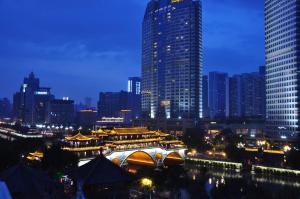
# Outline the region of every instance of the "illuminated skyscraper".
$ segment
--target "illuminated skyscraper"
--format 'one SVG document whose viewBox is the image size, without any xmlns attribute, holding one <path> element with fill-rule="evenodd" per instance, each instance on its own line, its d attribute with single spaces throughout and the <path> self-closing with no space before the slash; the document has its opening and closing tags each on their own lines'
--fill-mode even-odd
<svg viewBox="0 0 300 199">
<path fill-rule="evenodd" d="M 139 77 L 130 77 L 128 80 L 128 107 L 131 112 L 132 118 L 133 119 L 135 119 L 140 118 L 141 110 L 141 78 Z"/>
<path fill-rule="evenodd" d="M 166 118 L 177 119 L 179 118 L 194 119 L 202 117 L 202 94 L 201 90 L 202 68 L 202 45 L 201 20 L 202 16 L 201 9 L 201 2 L 197 0 L 152 0 L 148 3 L 143 22 L 142 45 L 142 114 L 144 118 Z"/>
<path fill-rule="evenodd" d="M 300 26 L 300 20 L 299 16 L 300 12 L 300 0 L 265 0 L 265 40 L 266 62 L 266 92 L 267 126 L 266 130 L 269 135 L 284 138 L 291 137 L 296 137 L 299 132 L 299 127 L 300 111 L 299 107 L 300 97 L 299 91 L 300 81 L 299 71 L 300 67 L 300 40 L 299 36 Z"/>
</svg>

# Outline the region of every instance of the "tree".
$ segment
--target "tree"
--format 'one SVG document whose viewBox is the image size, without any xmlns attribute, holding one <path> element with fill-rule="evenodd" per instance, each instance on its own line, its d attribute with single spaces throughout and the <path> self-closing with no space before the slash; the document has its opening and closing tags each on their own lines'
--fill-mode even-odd
<svg viewBox="0 0 300 199">
<path fill-rule="evenodd" d="M 48 149 L 45 149 L 44 154 L 44 156 L 42 162 L 42 167 L 47 170 L 51 172 L 51 173 L 55 173 L 65 171 L 71 169 L 76 168 L 78 164 L 78 157 L 74 154 L 70 152 L 64 151 L 63 151 L 59 145 L 55 145 Z"/>
<path fill-rule="evenodd" d="M 298 150 L 293 149 L 293 150 L 290 151 L 287 155 L 287 165 L 293 168 L 294 169 L 300 169 L 300 160 L 299 162 L 300 156 L 300 151 Z"/>
<path fill-rule="evenodd" d="M 203 130 L 199 129 L 188 129 L 184 135 L 183 138 L 184 143 L 190 148 L 195 148 L 199 151 L 203 151 L 208 150 L 212 148 L 211 145 L 207 144 L 204 139 L 204 134 Z"/>
</svg>

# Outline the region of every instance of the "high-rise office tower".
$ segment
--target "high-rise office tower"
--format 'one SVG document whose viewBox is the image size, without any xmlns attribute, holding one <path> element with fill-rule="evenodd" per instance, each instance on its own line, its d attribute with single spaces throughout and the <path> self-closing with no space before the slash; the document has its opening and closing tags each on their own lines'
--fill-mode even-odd
<svg viewBox="0 0 300 199">
<path fill-rule="evenodd" d="M 266 63 L 266 91 L 267 117 L 266 132 L 271 136 L 286 138 L 287 137 L 296 137 L 299 132 L 299 125 L 300 111 L 299 107 L 300 97 L 299 91 L 300 81 L 299 71 L 300 65 L 300 32 L 300 20 L 299 16 L 300 12 L 300 0 L 265 0 L 265 41 Z"/>
<path fill-rule="evenodd" d="M 33 73 L 30 73 L 28 78 L 24 78 L 24 82 L 21 89 L 22 99 L 23 116 L 22 118 L 24 122 L 28 123 L 33 124 L 34 120 L 34 93 L 38 90 L 39 86 L 40 83 L 38 77 L 37 79 Z"/>
<path fill-rule="evenodd" d="M 228 110 L 229 106 L 228 101 L 229 103 L 228 94 L 228 75 L 227 73 L 215 72 L 210 72 L 209 75 L 209 104 L 210 118 L 215 119 L 224 119 L 229 116 L 228 115 Z"/>
<path fill-rule="evenodd" d="M 46 122 L 47 114 L 47 106 L 48 106 L 50 101 L 54 99 L 54 97 L 51 93 L 50 90 L 52 89 L 48 88 L 38 88 L 38 89 L 34 94 L 34 106 L 33 115 L 33 119 L 32 123 L 35 124 L 42 124 Z"/>
<path fill-rule="evenodd" d="M 132 117 L 132 119 L 135 119 L 140 118 L 141 112 L 141 78 L 139 77 L 130 77 L 128 80 L 128 107 L 131 111 Z"/>
<path fill-rule="evenodd" d="M 39 79 L 35 77 L 34 73 L 30 73 L 28 77 L 25 77 L 22 85 L 19 92 L 15 93 L 13 99 L 13 114 L 16 119 L 21 119 L 23 123 L 32 124 L 41 124 L 46 122 L 47 112 L 47 104 L 55 97 L 50 93 L 50 88 L 40 87 L 40 83 Z"/>
<path fill-rule="evenodd" d="M 152 0 L 148 3 L 143 20 L 142 43 L 142 113 L 144 118 L 170 118 L 172 119 L 189 118 L 193 119 L 202 117 L 201 76 L 202 71 L 202 43 L 201 22 L 202 18 L 201 3 L 199 0 Z"/>
</svg>

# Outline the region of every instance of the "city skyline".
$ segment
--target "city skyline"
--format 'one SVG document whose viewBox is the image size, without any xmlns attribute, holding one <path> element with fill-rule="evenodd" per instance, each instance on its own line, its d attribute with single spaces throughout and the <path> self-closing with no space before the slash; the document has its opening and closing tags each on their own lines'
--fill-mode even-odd
<svg viewBox="0 0 300 199">
<path fill-rule="evenodd" d="M 7 74 L 0 81 L 0 97 L 7 97 L 11 99 L 14 92 L 18 87 L 24 76 L 33 71 L 45 84 L 52 88 L 58 97 L 69 96 L 77 101 L 82 101 L 84 97 L 91 96 L 95 105 L 98 91 L 109 91 L 126 90 L 126 81 L 129 76 L 140 76 L 141 25 L 144 9 L 148 1 L 130 1 L 125 3 L 120 1 L 110 2 L 103 6 L 109 8 L 115 6 L 123 18 L 111 16 L 101 8 L 102 2 L 92 2 L 82 9 L 79 2 L 75 1 L 67 14 L 63 11 L 66 5 L 58 6 L 56 1 L 42 6 L 33 1 L 17 4 L 13 2 L 3 1 L 0 9 L 5 8 L 1 14 L 5 20 L 0 22 L 5 29 L 1 34 L 0 67 Z M 231 73 L 251 72 L 256 67 L 264 63 L 263 42 L 264 38 L 263 29 L 263 2 L 256 1 L 250 3 L 230 0 L 225 3 L 221 2 L 203 2 L 204 73 L 215 70 Z M 103 30 L 107 25 L 106 21 L 110 17 L 114 17 L 109 22 L 116 26 L 109 26 L 110 30 L 106 30 L 117 34 L 108 35 Z M 119 49 L 119 52 L 126 50 L 130 54 L 113 54 L 109 49 Z M 57 20 L 58 16 L 65 19 L 54 26 L 51 20 Z M 59 9 L 56 16 L 51 8 Z M 128 10 L 119 9 L 124 5 Z M 61 27 L 67 24 L 67 30 Z M 103 50 L 104 54 L 99 54 L 99 50 Z M 47 12 L 37 11 L 47 9 Z M 236 15 L 239 15 L 239 20 L 236 20 Z M 26 31 L 21 24 L 26 25 Z M 254 29 L 261 31 L 250 32 Z M 14 12 L 14 16 L 7 14 Z M 79 19 L 78 24 L 73 21 Z M 107 18 L 100 17 L 104 15 L 109 17 Z M 84 11 L 91 8 L 90 12 Z M 33 19 L 39 16 L 39 20 Z M 94 59 L 88 56 L 95 56 Z M 74 27 L 74 22 L 78 27 Z M 17 31 L 22 34 L 17 35 Z M 118 31 L 122 31 L 121 36 Z M 128 38 L 132 38 L 128 43 Z M 79 88 L 74 91 L 74 87 Z M 105 38 L 106 42 L 101 41 Z M 249 23 L 253 21 L 258 23 Z"/>
</svg>

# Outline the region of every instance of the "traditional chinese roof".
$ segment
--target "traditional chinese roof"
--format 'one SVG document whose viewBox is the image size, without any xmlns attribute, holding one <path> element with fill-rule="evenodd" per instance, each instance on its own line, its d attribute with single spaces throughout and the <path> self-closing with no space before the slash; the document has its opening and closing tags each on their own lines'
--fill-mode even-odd
<svg viewBox="0 0 300 199">
<path fill-rule="evenodd" d="M 110 142 L 113 143 L 115 145 L 131 144 L 140 143 L 156 142 L 158 142 L 162 140 L 161 138 L 153 138 L 151 139 L 144 139 L 128 140 L 112 141 Z"/>
<path fill-rule="evenodd" d="M 177 140 L 163 140 L 165 141 L 160 141 L 161 144 L 178 144 L 182 145 L 185 144 L 181 141 Z"/>
<path fill-rule="evenodd" d="M 66 140 L 71 141 L 88 141 L 92 140 L 97 139 L 96 137 L 92 136 L 87 136 L 80 134 L 82 133 L 77 133 L 79 134 L 73 136 L 65 137 Z"/>
<path fill-rule="evenodd" d="M 36 151 L 33 153 L 29 153 L 29 155 L 34 157 L 43 158 L 44 154 L 42 152 Z"/>
<path fill-rule="evenodd" d="M 166 137 L 170 135 L 165 133 L 164 133 L 160 131 L 158 131 L 157 130 L 156 135 L 160 137 Z"/>
<path fill-rule="evenodd" d="M 80 181 L 85 185 L 99 185 L 106 184 L 123 183 L 131 181 L 135 179 L 135 177 L 120 167 L 116 165 L 102 155 L 100 155 L 86 164 L 82 166 L 70 173 L 71 178 L 76 179 L 74 180 Z"/>
<path fill-rule="evenodd" d="M 99 130 L 92 131 L 92 134 L 98 137 L 107 137 L 108 136 L 107 132 L 106 132 L 101 129 L 97 129 Z"/>
<path fill-rule="evenodd" d="M 26 158 L 29 160 L 38 160 L 42 158 L 43 158 L 44 154 L 42 152 L 36 151 L 37 152 L 29 153 L 29 154 Z"/>
<path fill-rule="evenodd" d="M 115 128 L 109 132 L 111 133 L 109 134 L 122 135 L 147 135 L 151 134 L 155 135 L 155 132 L 153 131 L 149 131 L 147 128 L 143 127 L 137 127 L 133 128 Z"/>
<path fill-rule="evenodd" d="M 74 147 L 70 148 L 72 147 L 64 147 L 63 150 L 74 152 L 89 151 L 97 151 L 102 149 L 106 149 L 106 146 L 95 146 L 91 147 L 78 147 L 72 148 Z"/>
</svg>

